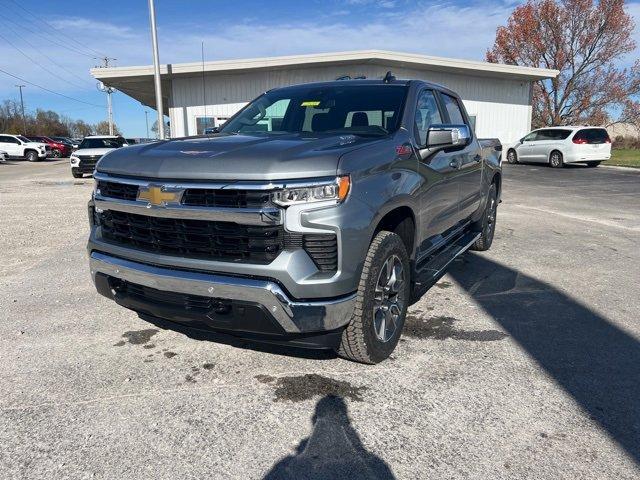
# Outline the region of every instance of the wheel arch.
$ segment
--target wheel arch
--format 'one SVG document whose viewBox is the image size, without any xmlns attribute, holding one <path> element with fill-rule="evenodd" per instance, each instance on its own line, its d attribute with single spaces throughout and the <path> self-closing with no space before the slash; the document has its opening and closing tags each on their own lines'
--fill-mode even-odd
<svg viewBox="0 0 640 480">
<path fill-rule="evenodd" d="M 417 226 L 415 213 L 411 207 L 407 205 L 400 205 L 392 208 L 383 215 L 378 221 L 370 239 L 370 243 L 380 231 L 389 231 L 398 234 L 404 243 L 410 258 L 414 258 L 414 252 L 416 245 Z"/>
</svg>

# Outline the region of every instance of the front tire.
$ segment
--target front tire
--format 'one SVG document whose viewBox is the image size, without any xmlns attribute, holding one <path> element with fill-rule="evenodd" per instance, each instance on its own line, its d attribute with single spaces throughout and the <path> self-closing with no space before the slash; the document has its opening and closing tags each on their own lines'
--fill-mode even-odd
<svg viewBox="0 0 640 480">
<path fill-rule="evenodd" d="M 56 158 L 61 158 L 62 154 L 60 150 L 54 149 L 52 152 L 53 157 Z"/>
<path fill-rule="evenodd" d="M 30 162 L 37 162 L 38 160 L 38 156 L 37 152 L 33 151 L 28 151 L 27 153 L 26 151 L 25 158 Z"/>
<path fill-rule="evenodd" d="M 549 159 L 549 165 L 553 168 L 562 168 L 564 164 L 563 160 L 563 156 L 561 152 L 555 150 L 551 152 Z"/>
<path fill-rule="evenodd" d="M 489 189 L 485 210 L 483 214 L 481 226 L 481 236 L 471 245 L 470 249 L 477 251 L 485 251 L 490 249 L 494 237 L 498 203 L 497 196 L 497 190 L 496 185 L 494 182 Z"/>
<path fill-rule="evenodd" d="M 592 168 L 598 167 L 599 166 L 601 162 L 599 161 L 589 161 L 591 162 L 586 162 L 587 166 L 587 167 Z"/>
<path fill-rule="evenodd" d="M 77 170 L 79 169 L 72 168 L 71 172 L 74 179 L 75 178 L 83 178 L 83 174 L 79 171 Z"/>
<path fill-rule="evenodd" d="M 509 164 L 517 164 L 518 162 L 517 154 L 514 149 L 510 149 L 507 154 L 507 160 Z"/>
<path fill-rule="evenodd" d="M 357 293 L 354 311 L 351 321 L 343 332 L 340 346 L 335 351 L 344 358 L 358 362 L 370 364 L 376 364 L 388 358 L 397 345 L 403 328 L 410 296 L 410 269 L 408 253 L 402 240 L 397 234 L 383 230 L 377 234 L 371 244 L 367 253 Z"/>
</svg>

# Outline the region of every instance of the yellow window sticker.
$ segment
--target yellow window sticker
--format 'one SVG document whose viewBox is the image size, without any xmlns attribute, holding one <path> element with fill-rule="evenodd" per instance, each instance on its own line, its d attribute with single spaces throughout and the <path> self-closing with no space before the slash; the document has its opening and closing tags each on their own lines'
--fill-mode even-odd
<svg viewBox="0 0 640 480">
<path fill-rule="evenodd" d="M 318 101 L 303 101 L 301 104 L 302 107 L 317 107 L 322 102 Z"/>
</svg>

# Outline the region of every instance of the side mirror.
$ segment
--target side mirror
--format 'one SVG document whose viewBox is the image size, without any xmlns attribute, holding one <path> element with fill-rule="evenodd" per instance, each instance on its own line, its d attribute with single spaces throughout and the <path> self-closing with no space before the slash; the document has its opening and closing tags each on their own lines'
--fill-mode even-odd
<svg viewBox="0 0 640 480">
<path fill-rule="evenodd" d="M 523 144 L 525 140 L 524 136 L 523 138 L 519 139 L 519 143 L 522 144 Z"/>
<path fill-rule="evenodd" d="M 461 147 L 465 146 L 469 143 L 471 136 L 470 130 L 467 125 L 461 124 L 463 125 L 433 125 L 427 130 L 426 145 L 427 149 L 444 149 L 454 147 Z"/>
<path fill-rule="evenodd" d="M 220 131 L 220 127 L 209 127 L 204 130 L 204 134 L 206 135 L 219 133 Z"/>
</svg>

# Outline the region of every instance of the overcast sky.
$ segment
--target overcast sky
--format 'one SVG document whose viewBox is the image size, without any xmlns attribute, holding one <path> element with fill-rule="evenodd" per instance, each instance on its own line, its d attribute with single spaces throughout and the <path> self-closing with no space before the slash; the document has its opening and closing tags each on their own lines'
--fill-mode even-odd
<svg viewBox="0 0 640 480">
<path fill-rule="evenodd" d="M 497 26 L 504 24 L 517 2 L 486 1 L 478 2 L 444 1 L 439 3 L 402 0 L 310 0 L 284 1 L 155 0 L 160 43 L 160 59 L 162 63 L 194 62 L 200 60 L 202 40 L 205 45 L 205 59 L 210 60 L 366 49 L 381 49 L 477 60 L 483 60 L 485 51 L 492 45 Z M 67 99 L 29 85 L 24 89 L 26 109 L 46 108 L 94 123 L 106 117 L 105 96 L 99 92 L 87 70 L 100 62 L 95 57 L 106 55 L 117 59 L 114 65 L 123 66 L 152 64 L 147 1 L 112 0 L 108 2 L 91 0 L 0 0 L 0 69 L 74 99 Z M 118 92 L 114 98 L 115 121 L 127 136 L 145 136 L 145 120 L 143 106 Z M 18 98 L 16 84 L 25 83 L 0 72 L 0 100 Z M 628 10 L 640 25 L 640 2 L 628 3 Z M 624 61 L 630 63 L 640 55 L 639 49 Z M 640 27 L 635 30 L 636 41 L 640 44 Z"/>
</svg>

